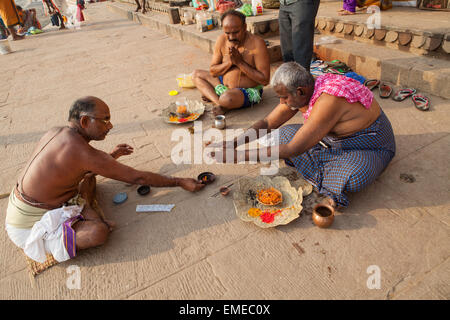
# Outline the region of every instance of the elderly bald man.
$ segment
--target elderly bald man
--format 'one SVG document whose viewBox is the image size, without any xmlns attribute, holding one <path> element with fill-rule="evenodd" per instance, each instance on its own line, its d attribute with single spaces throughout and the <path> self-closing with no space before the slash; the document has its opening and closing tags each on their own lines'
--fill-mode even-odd
<svg viewBox="0 0 450 320">
<path fill-rule="evenodd" d="M 75 101 L 70 108 L 67 126 L 53 128 L 43 136 L 9 198 L 6 220 L 6 230 L 11 240 L 31 258 L 39 262 L 44 262 L 46 253 L 51 253 L 57 261 L 64 261 L 75 257 L 77 250 L 103 245 L 114 225 L 112 221 L 106 221 L 99 212 L 95 196 L 96 182 L 95 174 L 132 184 L 160 187 L 179 187 L 192 192 L 200 190 L 204 185 L 194 179 L 163 176 L 155 173 L 136 170 L 117 161 L 119 157 L 131 154 L 134 148 L 126 144 L 120 144 L 109 154 L 93 147 L 89 143 L 93 140 L 103 140 L 113 127 L 109 108 L 105 102 L 95 97 L 85 97 Z"/>
</svg>

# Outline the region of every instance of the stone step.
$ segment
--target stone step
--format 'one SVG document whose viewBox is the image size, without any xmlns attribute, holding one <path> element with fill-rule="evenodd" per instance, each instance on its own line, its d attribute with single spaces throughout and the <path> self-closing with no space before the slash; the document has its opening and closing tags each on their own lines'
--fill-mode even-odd
<svg viewBox="0 0 450 320">
<path fill-rule="evenodd" d="M 413 87 L 422 91 L 446 98 L 450 98 L 450 61 L 421 56 L 384 47 L 375 46 L 371 44 L 343 39 L 337 39 L 340 43 L 316 45 L 315 51 L 319 58 L 326 61 L 338 59 L 344 62 L 356 72 L 367 78 L 379 79 L 400 87 Z M 150 27 L 175 38 L 200 48 L 212 54 L 215 41 L 222 31 L 218 28 L 205 32 L 199 32 L 194 25 L 170 24 L 167 12 L 163 11 L 165 7 L 161 7 L 161 11 L 151 11 L 145 14 L 133 12 L 133 7 L 123 3 L 112 2 L 107 4 L 110 9 L 136 22 Z M 279 37 L 274 35 L 264 37 L 269 43 L 268 47 L 272 65 L 271 72 L 275 71 L 282 58 Z M 318 43 L 323 39 L 324 35 L 317 33 L 315 42 Z"/>
<path fill-rule="evenodd" d="M 330 44 L 316 45 L 314 50 L 317 56 L 326 61 L 337 59 L 347 64 L 352 70 L 368 79 L 379 79 L 399 87 L 405 87 L 413 88 L 445 98 L 450 99 L 450 61 L 421 56 L 384 47 L 380 47 L 365 43 L 343 39 L 339 39 L 337 43 Z M 316 35 L 316 44 L 324 37 L 321 35 Z"/>
<path fill-rule="evenodd" d="M 420 10 L 414 7 L 394 7 L 385 11 L 379 11 L 378 7 L 372 7 L 365 11 L 361 11 L 354 15 L 339 16 L 337 10 L 342 7 L 342 0 L 333 2 L 321 3 L 316 19 L 316 28 L 322 33 L 379 46 L 387 47 L 404 52 L 409 52 L 418 55 L 425 55 L 443 59 L 450 60 L 450 32 L 449 13 L 442 11 L 434 11 Z"/>
</svg>

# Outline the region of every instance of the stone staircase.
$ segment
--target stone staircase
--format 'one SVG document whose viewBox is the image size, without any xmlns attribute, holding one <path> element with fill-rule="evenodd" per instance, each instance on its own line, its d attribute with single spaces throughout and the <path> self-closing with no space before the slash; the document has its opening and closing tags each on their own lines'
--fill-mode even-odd
<svg viewBox="0 0 450 320">
<path fill-rule="evenodd" d="M 316 20 L 316 40 L 315 53 L 321 59 L 327 61 L 338 59 L 344 62 L 356 72 L 367 78 L 376 78 L 400 87 L 412 87 L 445 98 L 450 98 L 450 24 L 447 20 L 449 12 L 423 12 L 413 8 L 396 8 L 381 13 L 381 23 L 374 28 L 370 28 L 369 18 L 376 24 L 376 13 L 350 16 L 338 16 L 336 12 L 342 2 L 322 0 Z M 108 7 L 129 19 L 158 30 L 171 36 L 212 53 L 216 39 L 221 33 L 219 12 L 211 12 L 218 27 L 210 31 L 199 32 L 194 25 L 185 25 L 173 22 L 183 16 L 186 10 L 195 16 L 196 10 L 190 6 L 174 7 L 168 2 L 147 1 L 149 12 L 145 14 L 134 12 L 135 6 L 134 0 L 117 0 L 109 3 Z M 247 26 L 249 31 L 266 39 L 273 69 L 280 65 L 282 57 L 279 40 L 278 9 L 265 9 L 263 16 L 247 17 Z"/>
</svg>

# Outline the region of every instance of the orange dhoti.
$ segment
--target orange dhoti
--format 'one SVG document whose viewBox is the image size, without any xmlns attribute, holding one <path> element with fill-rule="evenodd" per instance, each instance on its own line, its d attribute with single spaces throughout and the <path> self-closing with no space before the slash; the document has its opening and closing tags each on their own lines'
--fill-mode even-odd
<svg viewBox="0 0 450 320">
<path fill-rule="evenodd" d="M 21 22 L 14 0 L 0 0 L 0 14 L 4 23 L 7 28 L 12 27 L 22 23 Z"/>
</svg>

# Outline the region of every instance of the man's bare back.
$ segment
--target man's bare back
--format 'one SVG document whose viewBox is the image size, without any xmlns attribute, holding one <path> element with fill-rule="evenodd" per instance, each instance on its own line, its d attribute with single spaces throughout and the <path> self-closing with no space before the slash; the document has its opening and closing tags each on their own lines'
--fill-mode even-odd
<svg viewBox="0 0 450 320">
<path fill-rule="evenodd" d="M 369 109 L 367 109 L 359 102 L 353 103 L 349 103 L 345 98 L 332 96 L 323 92 L 321 96 L 316 102 L 314 107 L 321 108 L 322 103 L 332 106 L 333 112 L 339 112 L 341 116 L 328 133 L 327 135 L 338 137 L 345 137 L 367 128 L 378 118 L 381 112 L 381 109 L 377 101 L 374 99 Z"/>
<path fill-rule="evenodd" d="M 21 175 L 19 179 L 19 189 L 27 196 L 55 208 L 59 207 L 78 193 L 78 186 L 87 172 L 84 168 L 86 159 L 83 160 L 84 150 L 88 148 L 93 148 L 75 130 L 68 127 L 59 127 L 52 129 L 43 136 L 33 154 L 27 166 L 30 165 L 26 173 Z"/>
</svg>

